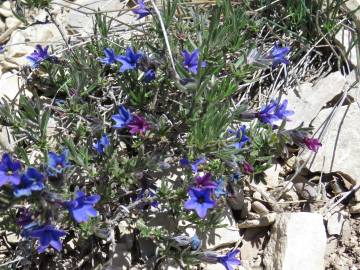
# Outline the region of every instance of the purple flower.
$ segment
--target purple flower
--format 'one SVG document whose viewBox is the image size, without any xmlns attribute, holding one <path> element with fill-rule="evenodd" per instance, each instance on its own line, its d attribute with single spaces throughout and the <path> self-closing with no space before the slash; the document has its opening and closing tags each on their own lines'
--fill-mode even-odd
<svg viewBox="0 0 360 270">
<path fill-rule="evenodd" d="M 43 181 L 44 177 L 40 172 L 34 168 L 29 167 L 26 172 L 21 178 L 19 185 L 14 187 L 14 193 L 15 197 L 29 196 L 31 195 L 33 191 L 39 191 L 43 189 L 44 187 Z"/>
<path fill-rule="evenodd" d="M 5 51 L 5 47 L 4 46 L 0 46 L 0 53 L 3 53 Z"/>
<path fill-rule="evenodd" d="M 139 133 L 143 135 L 146 131 L 150 129 L 150 125 L 144 118 L 140 116 L 134 115 L 132 120 L 128 125 L 130 134 L 135 135 L 133 134 Z"/>
<path fill-rule="evenodd" d="M 6 184 L 10 183 L 14 185 L 18 185 L 20 183 L 20 179 L 19 170 L 21 169 L 21 165 L 19 161 L 15 160 L 15 161 L 12 160 L 9 154 L 5 153 L 4 155 L 3 153 L 2 159 L 0 163 L 0 187 Z"/>
<path fill-rule="evenodd" d="M 195 49 L 191 54 L 186 50 L 183 51 L 182 54 L 184 58 L 183 67 L 190 72 L 196 75 L 198 73 L 199 55 L 200 52 L 199 49 Z M 202 62 L 201 65 L 202 68 L 206 67 L 206 62 Z"/>
<path fill-rule="evenodd" d="M 155 71 L 153 69 L 149 69 L 144 73 L 144 77 L 143 79 L 145 83 L 149 83 L 151 81 L 155 79 L 156 75 Z"/>
<path fill-rule="evenodd" d="M 119 113 L 112 116 L 112 119 L 117 123 L 112 127 L 115 128 L 123 128 L 127 127 L 130 122 L 132 121 L 133 117 L 129 111 L 123 106 L 120 106 L 119 109 Z"/>
<path fill-rule="evenodd" d="M 135 200 L 136 201 L 146 198 L 151 198 L 156 197 L 156 195 L 151 189 L 147 188 L 142 188 L 140 192 L 136 197 Z M 155 200 L 150 203 L 151 206 L 157 208 L 159 204 L 158 201 Z M 143 208 L 150 204 L 145 203 L 140 206 L 142 208 Z"/>
<path fill-rule="evenodd" d="M 195 179 L 195 186 L 198 188 L 205 188 L 214 189 L 216 188 L 216 184 L 211 180 L 211 176 L 212 177 L 210 173 L 207 173 L 203 176 L 197 176 Z"/>
<path fill-rule="evenodd" d="M 48 53 L 48 46 L 42 48 L 42 46 L 38 44 L 34 47 L 36 48 L 33 53 L 29 54 L 31 55 L 26 57 L 26 59 L 30 62 L 30 66 L 33 68 L 38 68 L 41 62 L 42 62 L 50 57 Z"/>
<path fill-rule="evenodd" d="M 241 261 L 235 257 L 241 251 L 237 250 L 236 250 L 228 252 L 225 256 L 220 256 L 218 257 L 218 261 L 225 266 L 226 270 L 234 270 L 233 266 L 237 266 L 241 264 Z"/>
<path fill-rule="evenodd" d="M 236 143 L 234 143 L 235 148 L 240 149 L 244 146 L 246 142 L 250 141 L 250 138 L 246 136 L 246 127 L 247 126 L 243 125 L 236 131 L 232 130 L 227 131 L 231 134 L 236 134 L 236 138 L 239 139 Z"/>
<path fill-rule="evenodd" d="M 96 217 L 97 215 L 97 211 L 93 208 L 98 201 L 100 200 L 100 195 L 86 196 L 83 192 L 79 191 L 77 192 L 76 193 L 76 197 L 74 200 L 70 201 L 66 201 L 64 204 L 75 221 L 79 223 L 83 222 L 87 222 L 89 219 L 89 217 Z"/>
<path fill-rule="evenodd" d="M 185 202 L 184 207 L 189 210 L 194 210 L 201 219 L 205 218 L 207 214 L 208 209 L 214 208 L 215 204 L 216 204 L 214 200 L 213 201 L 211 197 L 212 189 L 205 188 L 201 189 L 194 188 L 190 188 L 189 190 L 189 194 L 190 198 Z"/>
<path fill-rule="evenodd" d="M 93 143 L 93 148 L 101 155 L 103 155 L 105 153 L 105 149 L 110 145 L 110 142 L 106 134 L 102 134 L 101 138 L 95 143 Z"/>
<path fill-rule="evenodd" d="M 105 56 L 104 58 L 100 58 L 99 61 L 104 64 L 110 65 L 115 63 L 116 61 L 116 57 L 115 52 L 113 48 L 105 48 L 104 51 Z"/>
<path fill-rule="evenodd" d="M 318 150 L 322 145 L 319 140 L 315 138 L 311 138 L 305 137 L 304 139 L 304 143 L 308 148 L 308 149 L 312 151 L 317 152 Z"/>
<path fill-rule="evenodd" d="M 29 234 L 30 237 L 39 239 L 40 245 L 38 249 L 37 249 L 39 253 L 43 253 L 50 245 L 52 247 L 59 252 L 62 250 L 62 244 L 60 241 L 60 237 L 62 237 L 66 235 L 66 233 L 62 230 L 58 230 L 53 226 L 49 224 L 44 224 L 46 225 L 43 225 L 39 228 L 31 231 Z"/>
<path fill-rule="evenodd" d="M 137 14 L 138 15 L 140 16 L 136 19 L 138 20 L 151 14 L 150 10 L 146 7 L 143 0 L 138 0 L 137 3 L 139 7 L 135 9 L 133 9 L 133 13 Z"/>
<path fill-rule="evenodd" d="M 120 55 L 116 57 L 116 60 L 122 63 L 120 70 L 121 73 L 124 72 L 128 70 L 132 70 L 136 68 L 138 62 L 142 56 L 142 54 L 141 52 L 135 53 L 133 49 L 130 47 L 129 46 L 126 50 L 126 51 L 125 55 Z"/>
<path fill-rule="evenodd" d="M 205 163 L 206 161 L 206 159 L 204 158 L 200 158 L 196 160 L 191 164 L 190 165 L 190 161 L 185 157 L 180 160 L 180 165 L 185 167 L 190 166 L 194 174 L 197 174 L 199 165 Z"/>
<path fill-rule="evenodd" d="M 284 100 L 282 104 L 278 107 L 275 113 L 276 116 L 280 119 L 285 119 L 290 116 L 294 114 L 294 111 L 290 110 L 288 110 L 286 109 L 288 102 L 288 100 Z"/>
<path fill-rule="evenodd" d="M 227 194 L 225 188 L 225 184 L 224 179 L 221 178 L 221 179 L 215 181 L 216 186 L 214 190 L 214 195 L 215 193 L 216 198 L 219 198 L 226 195 Z"/>
<path fill-rule="evenodd" d="M 284 100 L 282 104 L 279 107 L 279 102 L 274 100 L 272 100 L 269 104 L 262 108 L 257 114 L 257 116 L 261 122 L 271 124 L 279 120 L 285 119 L 289 116 L 290 116 L 295 113 L 294 112 L 286 109 L 288 102 L 287 100 Z"/>
<path fill-rule="evenodd" d="M 63 173 L 65 169 L 69 167 L 70 165 L 69 161 L 68 160 L 69 151 L 66 149 L 59 155 L 57 155 L 57 154 L 53 152 L 49 152 L 48 155 L 48 173 L 52 176 Z"/>
<path fill-rule="evenodd" d="M 248 174 L 250 174 L 254 172 L 254 167 L 249 163 L 245 161 L 244 161 L 242 165 L 243 165 L 243 173 Z"/>
<path fill-rule="evenodd" d="M 271 51 L 269 55 L 265 58 L 271 59 L 272 61 L 272 67 L 274 68 L 278 65 L 282 63 L 287 64 L 285 65 L 289 64 L 289 61 L 285 58 L 290 51 L 290 47 L 281 47 L 279 44 L 279 42 L 275 42 L 274 46 Z"/>
</svg>

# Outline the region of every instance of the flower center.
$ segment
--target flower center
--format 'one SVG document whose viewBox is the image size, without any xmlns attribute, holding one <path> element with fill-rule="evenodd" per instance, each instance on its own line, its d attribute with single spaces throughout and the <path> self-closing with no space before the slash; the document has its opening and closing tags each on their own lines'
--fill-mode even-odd
<svg viewBox="0 0 360 270">
<path fill-rule="evenodd" d="M 14 172 L 12 170 L 8 170 L 7 173 L 7 175 L 11 175 L 9 176 L 13 175 Z"/>
<path fill-rule="evenodd" d="M 197 202 L 201 204 L 202 204 L 206 201 L 205 200 L 204 196 L 201 196 L 197 198 Z"/>
</svg>

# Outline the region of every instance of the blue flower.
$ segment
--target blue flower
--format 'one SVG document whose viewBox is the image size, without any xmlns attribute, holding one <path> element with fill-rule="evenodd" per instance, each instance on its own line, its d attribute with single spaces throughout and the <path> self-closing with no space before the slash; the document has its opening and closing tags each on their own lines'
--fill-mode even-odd
<svg viewBox="0 0 360 270">
<path fill-rule="evenodd" d="M 246 142 L 250 141 L 250 138 L 246 136 L 246 126 L 244 125 L 237 130 L 238 131 L 232 130 L 227 131 L 231 134 L 235 134 L 237 139 L 239 139 L 240 140 L 235 143 L 234 142 L 234 147 L 238 149 L 240 149 L 244 146 Z"/>
<path fill-rule="evenodd" d="M 197 174 L 199 165 L 200 165 L 206 162 L 206 159 L 204 158 L 200 158 L 196 160 L 191 164 L 190 165 L 190 161 L 185 157 L 181 159 L 180 160 L 180 165 L 185 167 L 190 166 L 194 174 Z"/>
<path fill-rule="evenodd" d="M 119 113 L 112 116 L 112 119 L 117 123 L 112 127 L 115 128 L 123 128 L 127 127 L 130 122 L 132 121 L 133 117 L 131 113 L 123 106 L 120 106 L 119 109 Z"/>
<path fill-rule="evenodd" d="M 126 51 L 125 55 L 120 55 L 116 57 L 116 60 L 122 63 L 122 65 L 120 69 L 120 72 L 124 72 L 128 70 L 132 70 L 136 68 L 137 66 L 138 61 L 139 61 L 143 54 L 140 52 L 135 53 L 133 49 L 130 47 L 129 46 L 126 50 Z"/>
<path fill-rule="evenodd" d="M 151 198 L 156 197 L 156 195 L 151 189 L 147 188 L 142 188 L 139 194 L 136 196 L 135 201 L 142 200 L 140 199 L 147 198 Z M 159 204 L 158 201 L 155 200 L 150 203 L 151 206 L 157 208 Z M 148 204 L 146 203 L 144 203 L 140 205 L 140 208 L 143 208 L 147 206 Z"/>
<path fill-rule="evenodd" d="M 0 46 L 0 53 L 3 53 L 5 51 L 5 47 L 4 46 Z"/>
<path fill-rule="evenodd" d="M 62 154 L 58 155 L 57 154 L 53 152 L 49 152 L 48 155 L 48 170 L 49 174 L 53 176 L 54 175 L 63 173 L 65 169 L 69 167 L 70 165 L 69 161 L 68 160 L 69 151 L 66 149 L 65 149 Z"/>
<path fill-rule="evenodd" d="M 195 233 L 191 238 L 190 241 L 191 249 L 194 250 L 198 250 L 200 247 L 202 243 L 202 242 Z"/>
<path fill-rule="evenodd" d="M 288 110 L 286 109 L 288 102 L 288 100 L 284 100 L 283 102 L 278 108 L 275 113 L 276 116 L 280 119 L 285 119 L 290 116 L 294 114 L 294 111 L 290 110 Z"/>
<path fill-rule="evenodd" d="M 205 175 L 201 176 L 196 176 L 195 179 L 195 186 L 198 188 L 205 188 L 214 189 L 216 188 L 216 184 L 211 180 L 212 177 L 210 173 L 206 173 Z"/>
<path fill-rule="evenodd" d="M 138 0 L 137 3 L 139 7 L 135 9 L 133 9 L 133 13 L 137 14 L 138 15 L 140 16 L 136 19 L 138 20 L 151 14 L 150 10 L 146 7 L 143 0 Z"/>
<path fill-rule="evenodd" d="M 42 225 L 41 227 L 34 230 L 29 233 L 29 236 L 33 238 L 38 238 L 40 243 L 40 245 L 38 249 L 37 249 L 39 253 L 43 253 L 50 245 L 52 247 L 59 252 L 62 250 L 62 244 L 60 241 L 60 237 L 62 237 L 66 235 L 66 234 L 63 230 L 59 230 L 57 229 L 53 226 L 49 224 L 45 224 L 47 225 Z"/>
<path fill-rule="evenodd" d="M 228 252 L 225 256 L 220 256 L 218 257 L 218 261 L 225 266 L 226 270 L 234 270 L 233 266 L 237 266 L 241 264 L 241 261 L 235 257 L 240 252 L 239 250 L 235 250 L 235 251 Z"/>
<path fill-rule="evenodd" d="M 102 134 L 101 138 L 95 143 L 93 143 L 93 148 L 101 155 L 103 155 L 105 153 L 105 149 L 110 145 L 110 142 L 106 134 Z"/>
<path fill-rule="evenodd" d="M 116 57 L 114 49 L 110 48 L 105 48 L 104 51 L 105 56 L 104 58 L 100 58 L 99 61 L 104 64 L 110 65 L 115 63 L 116 61 Z"/>
<path fill-rule="evenodd" d="M 86 196 L 83 192 L 79 191 L 76 193 L 76 197 L 75 199 L 71 201 L 67 201 L 64 203 L 70 214 L 75 220 L 75 221 L 79 223 L 88 221 L 90 216 L 91 217 L 96 217 L 97 215 L 97 211 L 93 208 L 96 203 L 100 200 L 100 195 Z"/>
<path fill-rule="evenodd" d="M 214 195 L 215 193 L 216 198 L 220 198 L 221 196 L 225 196 L 227 194 L 225 188 L 225 184 L 224 179 L 221 178 L 221 179 L 216 180 L 215 182 L 216 186 L 214 190 Z"/>
<path fill-rule="evenodd" d="M 48 46 L 47 46 L 44 48 L 43 49 L 41 45 L 36 45 L 35 48 L 36 48 L 34 52 L 29 56 L 26 57 L 29 62 L 30 62 L 30 66 L 33 68 L 38 68 L 41 62 L 42 62 L 50 57 L 48 53 Z"/>
<path fill-rule="evenodd" d="M 241 177 L 241 172 L 240 171 L 233 173 L 233 175 L 231 176 L 231 180 L 235 183 L 238 183 L 236 182 L 240 181 Z"/>
<path fill-rule="evenodd" d="M 183 57 L 184 57 L 183 67 L 190 72 L 196 75 L 198 73 L 199 55 L 200 52 L 199 49 L 195 49 L 190 55 L 190 52 L 186 50 L 185 49 L 182 53 Z M 206 62 L 202 62 L 201 65 L 202 68 L 206 67 Z"/>
<path fill-rule="evenodd" d="M 269 104 L 262 108 L 257 114 L 257 116 L 261 122 L 271 124 L 279 120 L 287 119 L 286 118 L 295 113 L 292 111 L 286 110 L 286 109 L 288 102 L 287 100 L 284 100 L 282 104 L 279 107 L 279 102 L 274 100 L 272 100 Z"/>
<path fill-rule="evenodd" d="M 275 42 L 274 46 L 271 51 L 269 56 L 266 58 L 270 58 L 272 61 L 272 67 L 274 68 L 278 65 L 282 63 L 287 64 L 285 65 L 289 64 L 289 61 L 285 58 L 290 51 L 290 47 L 281 47 L 279 44 L 279 42 Z"/>
<path fill-rule="evenodd" d="M 144 73 L 144 77 L 143 79 L 145 83 L 149 83 L 151 81 L 155 79 L 156 75 L 155 71 L 153 69 L 149 69 Z"/>
<path fill-rule="evenodd" d="M 33 191 L 39 191 L 43 189 L 44 187 L 43 181 L 44 177 L 37 169 L 33 168 L 29 167 L 31 168 L 28 168 L 25 174 L 21 176 L 21 181 L 19 185 L 14 187 L 14 193 L 15 197 L 27 196 L 31 195 Z"/>
<path fill-rule="evenodd" d="M 212 189 L 204 188 L 205 189 L 190 188 L 189 190 L 189 194 L 190 198 L 185 202 L 184 207 L 189 210 L 194 210 L 201 219 L 205 218 L 207 214 L 208 209 L 214 208 L 215 204 L 216 204 L 214 200 L 211 199 Z"/>
<path fill-rule="evenodd" d="M 3 153 L 2 159 L 0 163 L 0 187 L 6 184 L 10 184 L 17 185 L 20 183 L 20 178 L 19 171 L 21 167 L 21 166 L 20 162 L 16 160 L 14 162 L 11 158 L 9 154 L 5 153 L 4 155 Z"/>
</svg>

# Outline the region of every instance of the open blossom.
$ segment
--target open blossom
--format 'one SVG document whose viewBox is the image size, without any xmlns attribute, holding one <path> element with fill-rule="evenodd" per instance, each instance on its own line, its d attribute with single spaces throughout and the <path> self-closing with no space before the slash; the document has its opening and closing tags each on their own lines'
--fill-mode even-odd
<svg viewBox="0 0 360 270">
<path fill-rule="evenodd" d="M 290 110 L 287 110 L 287 106 L 288 102 L 287 100 L 284 100 L 282 104 L 280 106 L 278 101 L 272 100 L 269 104 L 262 108 L 257 114 L 257 116 L 261 122 L 265 123 L 272 124 L 277 121 L 285 119 L 290 116 L 294 114 L 294 112 Z"/>
<path fill-rule="evenodd" d="M 137 19 L 138 20 L 151 14 L 150 9 L 148 9 L 144 3 L 144 1 L 143 0 L 139 0 L 137 1 L 138 7 L 132 10 L 135 14 L 139 15 Z"/>
<path fill-rule="evenodd" d="M 117 56 L 115 54 L 115 50 L 112 48 L 105 48 L 104 51 L 105 56 L 104 58 L 100 58 L 99 61 L 104 64 L 110 65 L 115 63 L 116 62 L 116 58 Z"/>
<path fill-rule="evenodd" d="M 97 211 L 93 208 L 98 201 L 100 200 L 100 196 L 98 195 L 86 196 L 83 192 L 79 191 L 76 193 L 76 197 L 74 200 L 68 201 L 65 202 L 65 205 L 71 215 L 75 221 L 79 223 L 88 221 L 90 216 L 91 217 L 96 217 L 97 215 Z"/>
<path fill-rule="evenodd" d="M 42 48 L 42 46 L 38 44 L 38 45 L 35 46 L 35 49 L 33 53 L 32 53 L 28 56 L 25 58 L 30 62 L 30 66 L 33 68 L 38 68 L 40 64 L 40 63 L 44 61 L 50 57 L 48 53 L 48 46 Z"/>
<path fill-rule="evenodd" d="M 201 219 L 205 218 L 209 209 L 214 208 L 216 203 L 215 202 L 211 197 L 212 191 L 212 189 L 206 188 L 201 189 L 195 188 L 190 188 L 189 190 L 189 194 L 190 198 L 185 202 L 184 207 L 189 210 L 194 210 Z"/>
<path fill-rule="evenodd" d="M 126 50 L 126 51 L 125 55 L 120 55 L 116 57 L 116 60 L 122 63 L 120 70 L 121 73 L 126 71 L 128 70 L 132 70 L 136 68 L 139 61 L 143 55 L 141 52 L 137 52 L 137 53 L 130 47 L 129 46 Z"/>
<path fill-rule="evenodd" d="M 0 163 L 0 187 L 6 184 L 10 184 L 17 185 L 20 183 L 20 177 L 21 179 L 19 172 L 21 168 L 21 166 L 20 162 L 16 160 L 12 160 L 9 154 L 5 153 L 4 155 L 3 153 L 2 159 Z"/>
<path fill-rule="evenodd" d="M 70 166 L 68 159 L 69 152 L 66 148 L 61 154 L 57 155 L 57 154 L 53 152 L 49 152 L 48 155 L 48 171 L 50 175 L 60 174 L 64 172 L 64 170 Z"/>
<path fill-rule="evenodd" d="M 101 138 L 95 143 L 93 143 L 93 148 L 101 155 L 103 155 L 104 154 L 106 149 L 110 144 L 110 142 L 106 134 L 102 134 Z"/>
<path fill-rule="evenodd" d="M 143 117 L 136 115 L 134 115 L 132 121 L 129 122 L 128 126 L 130 134 L 134 135 L 134 134 L 138 133 L 143 134 L 148 130 L 150 129 L 150 125 Z"/>
<path fill-rule="evenodd" d="M 236 250 L 228 252 L 226 255 L 222 256 L 220 256 L 219 255 L 218 260 L 226 269 L 227 270 L 234 270 L 234 267 L 240 265 L 241 263 L 241 261 L 235 256 L 241 251 L 237 250 Z"/>
<path fill-rule="evenodd" d="M 184 58 L 183 67 L 190 72 L 196 75 L 198 72 L 199 56 L 200 50 L 198 49 L 196 49 L 191 53 L 185 49 L 182 53 L 182 54 Z M 202 68 L 206 67 L 206 62 L 202 62 L 201 65 Z"/>
<path fill-rule="evenodd" d="M 130 122 L 132 121 L 133 117 L 131 113 L 124 107 L 126 106 L 120 106 L 119 109 L 119 113 L 112 116 L 112 119 L 117 123 L 112 127 L 117 128 L 123 128 L 127 127 Z"/>
<path fill-rule="evenodd" d="M 318 150 L 322 145 L 319 140 L 315 138 L 311 138 L 305 137 L 304 139 L 304 143 L 308 148 L 308 149 L 312 151 L 317 152 Z"/>
<path fill-rule="evenodd" d="M 61 238 L 67 234 L 62 230 L 58 230 L 53 226 L 49 224 L 46 224 L 34 230 L 32 230 L 29 234 L 29 236 L 33 238 L 38 238 L 39 240 L 40 245 L 38 249 L 37 249 L 39 253 L 43 253 L 50 245 L 52 247 L 59 252 L 62 250 L 62 244 L 60 240 L 60 236 Z"/>
<path fill-rule="evenodd" d="M 236 139 L 239 139 L 234 143 L 234 147 L 238 149 L 241 149 L 246 143 L 246 142 L 250 141 L 250 139 L 247 135 L 246 137 L 246 127 L 247 126 L 243 125 L 237 130 L 238 131 L 232 130 L 227 131 L 231 134 L 232 134 L 236 135 Z"/>
<path fill-rule="evenodd" d="M 28 168 L 25 174 L 21 176 L 21 180 L 19 184 L 20 185 L 14 186 L 14 193 L 15 197 L 29 196 L 35 191 L 39 191 L 43 189 L 44 187 L 43 181 L 44 177 L 39 171 L 34 168 L 29 167 L 31 168 Z"/>
<path fill-rule="evenodd" d="M 153 69 L 148 69 L 144 74 L 144 76 L 143 80 L 145 83 L 149 83 L 151 81 L 155 79 L 156 75 L 155 70 Z"/>
<path fill-rule="evenodd" d="M 282 63 L 287 65 L 289 62 L 286 58 L 286 57 L 290 51 L 290 47 L 281 47 L 279 44 L 279 42 L 275 42 L 274 46 L 270 52 L 270 54 L 265 58 L 271 59 L 272 63 L 272 67 L 274 68 L 278 65 Z"/>
<path fill-rule="evenodd" d="M 205 188 L 214 189 L 216 188 L 216 184 L 211 180 L 212 177 L 210 173 L 206 173 L 205 175 L 201 176 L 196 176 L 195 179 L 195 186 L 198 188 Z"/>
</svg>

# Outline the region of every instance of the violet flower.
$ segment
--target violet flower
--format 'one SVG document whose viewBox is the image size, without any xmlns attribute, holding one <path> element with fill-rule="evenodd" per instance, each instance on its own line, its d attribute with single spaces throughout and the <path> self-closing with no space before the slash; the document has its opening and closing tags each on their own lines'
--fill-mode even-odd
<svg viewBox="0 0 360 270">
<path fill-rule="evenodd" d="M 200 158 L 196 160 L 192 163 L 185 157 L 181 159 L 180 160 L 180 165 L 184 167 L 188 167 L 187 166 L 191 167 L 192 170 L 194 174 L 196 174 L 198 173 L 199 165 L 200 165 L 206 162 L 206 159 L 204 158 Z"/>
<path fill-rule="evenodd" d="M 0 46 L 0 53 L 4 53 L 5 49 L 5 47 L 4 46 Z"/>
<path fill-rule="evenodd" d="M 107 148 L 110 144 L 110 142 L 106 134 L 104 133 L 99 140 L 95 143 L 93 143 L 93 148 L 101 155 L 105 154 L 106 147 Z"/>
<path fill-rule="evenodd" d="M 150 129 L 150 125 L 144 118 L 140 116 L 134 115 L 132 120 L 128 125 L 129 130 L 130 128 L 130 134 L 133 135 L 137 133 L 139 133 L 142 135 L 148 130 Z"/>
<path fill-rule="evenodd" d="M 289 110 L 286 109 L 288 102 L 287 100 L 284 100 L 282 104 L 280 106 L 278 101 L 272 100 L 269 104 L 262 108 L 257 114 L 257 116 L 261 122 L 265 123 L 272 124 L 277 121 L 285 119 L 289 116 L 293 115 L 294 113 L 293 111 Z"/>
<path fill-rule="evenodd" d="M 27 169 L 26 174 L 22 175 L 21 180 L 18 186 L 14 186 L 14 193 L 15 197 L 29 196 L 35 191 L 40 191 L 44 188 L 44 184 L 43 181 L 44 177 L 39 171 L 34 168 L 31 167 Z"/>
<path fill-rule="evenodd" d="M 142 188 L 139 194 L 136 196 L 135 201 L 137 201 L 146 198 L 152 198 L 156 197 L 156 194 L 149 188 Z M 155 208 L 157 208 L 159 206 L 159 202 L 155 200 L 153 200 L 150 204 L 146 203 L 141 204 L 140 207 L 140 208 L 144 208 L 149 205 Z"/>
<path fill-rule="evenodd" d="M 322 145 L 320 141 L 318 139 L 314 138 L 305 137 L 304 139 L 304 143 L 307 147 L 308 149 L 312 151 L 317 152 L 318 150 Z"/>
<path fill-rule="evenodd" d="M 62 250 L 62 244 L 60 241 L 60 237 L 62 237 L 66 235 L 66 234 L 63 230 L 59 230 L 57 229 L 53 226 L 49 224 L 45 224 L 39 228 L 31 231 L 28 235 L 33 238 L 38 238 L 39 240 L 40 245 L 38 249 L 37 249 L 39 253 L 43 253 L 50 245 L 52 247 L 59 252 Z"/>
<path fill-rule="evenodd" d="M 282 63 L 286 65 L 290 64 L 289 63 L 289 61 L 285 58 L 288 54 L 290 51 L 290 47 L 281 47 L 279 44 L 279 42 L 275 42 L 274 46 L 271 51 L 269 55 L 265 58 L 267 58 L 272 60 L 272 67 L 274 68 L 280 64 Z"/>
<path fill-rule="evenodd" d="M 225 256 L 220 256 L 218 257 L 218 261 L 222 264 L 223 264 L 226 269 L 227 270 L 234 270 L 234 267 L 240 265 L 241 263 L 241 261 L 235 257 L 241 251 L 237 250 L 236 250 L 228 252 Z"/>
<path fill-rule="evenodd" d="M 0 163 L 0 187 L 6 184 L 18 185 L 20 182 L 20 176 L 19 172 L 21 168 L 21 166 L 20 162 L 16 160 L 12 160 L 9 154 L 5 153 L 4 155 L 3 153 L 2 159 Z"/>
<path fill-rule="evenodd" d="M 294 111 L 286 109 L 288 104 L 288 100 L 285 99 L 281 105 L 276 109 L 275 115 L 280 119 L 285 119 L 290 116 L 294 114 Z"/>
<path fill-rule="evenodd" d="M 250 174 L 254 172 L 254 167 L 249 163 L 245 161 L 244 161 L 242 165 L 243 165 L 243 173 L 248 174 Z"/>
<path fill-rule="evenodd" d="M 250 141 L 250 139 L 247 135 L 246 137 L 246 126 L 244 125 L 242 125 L 237 131 L 233 130 L 232 129 L 228 131 L 230 134 L 234 134 L 236 135 L 236 139 L 240 139 L 238 141 L 234 143 L 234 147 L 237 149 L 241 149 L 246 143 L 246 142 Z"/>
<path fill-rule="evenodd" d="M 104 58 L 100 58 L 99 61 L 104 64 L 110 65 L 115 63 L 116 62 L 116 58 L 117 56 L 115 54 L 115 50 L 112 48 L 105 48 L 104 51 L 105 56 Z"/>
<path fill-rule="evenodd" d="M 89 219 L 89 217 L 96 217 L 97 215 L 97 211 L 93 208 L 95 205 L 100 199 L 100 195 L 85 196 L 84 192 L 79 191 L 75 193 L 77 194 L 75 199 L 70 201 L 66 201 L 64 204 L 65 206 L 68 210 L 70 214 L 77 223 L 87 222 Z"/>
<path fill-rule="evenodd" d="M 189 190 L 189 194 L 190 198 L 185 202 L 184 207 L 189 210 L 194 210 L 201 219 L 203 219 L 206 217 L 208 209 L 214 208 L 216 203 L 215 202 L 211 197 L 212 189 L 204 188 L 205 189 L 190 188 Z"/>
<path fill-rule="evenodd" d="M 138 4 L 138 8 L 131 10 L 136 14 L 140 16 L 136 19 L 138 20 L 151 14 L 150 9 L 148 9 L 145 5 L 143 0 L 138 0 L 137 3 Z"/>
<path fill-rule="evenodd" d="M 226 195 L 227 194 L 225 188 L 225 183 L 224 179 L 221 178 L 221 179 L 216 180 L 215 183 L 216 186 L 214 190 L 214 195 L 215 193 L 216 198 L 219 198 Z"/>
<path fill-rule="evenodd" d="M 195 186 L 198 188 L 205 188 L 214 189 L 216 188 L 216 184 L 211 180 L 211 176 L 212 177 L 210 173 L 207 173 L 203 176 L 196 176 L 195 181 Z"/>
<path fill-rule="evenodd" d="M 119 109 L 119 113 L 112 116 L 112 119 L 117 123 L 112 127 L 115 128 L 123 128 L 127 127 L 129 123 L 133 120 L 133 117 L 131 113 L 124 107 L 126 106 L 120 106 Z"/>
<path fill-rule="evenodd" d="M 42 48 L 42 46 L 38 44 L 38 45 L 35 46 L 35 49 L 33 53 L 32 53 L 28 56 L 25 58 L 30 62 L 30 66 L 33 68 L 38 68 L 40 64 L 40 63 L 44 61 L 50 57 L 48 53 L 48 48 L 49 46 Z"/>
<path fill-rule="evenodd" d="M 139 61 L 143 54 L 140 52 L 135 53 L 133 49 L 134 48 L 128 47 L 126 50 L 126 51 L 125 55 L 120 55 L 116 57 L 116 60 L 122 63 L 122 65 L 120 69 L 121 74 L 122 73 L 128 70 L 132 70 L 136 68 Z"/>
<path fill-rule="evenodd" d="M 57 154 L 53 152 L 49 152 L 48 155 L 48 173 L 52 176 L 56 175 L 57 174 L 62 174 L 66 168 L 70 167 L 70 164 L 68 160 L 69 152 L 66 148 L 60 155 L 57 155 Z"/>
<path fill-rule="evenodd" d="M 151 81 L 155 79 L 156 75 L 155 71 L 153 69 L 148 69 L 144 74 L 144 76 L 143 80 L 145 83 L 149 83 Z"/>
<path fill-rule="evenodd" d="M 182 53 L 182 54 L 184 58 L 183 67 L 190 72 L 196 75 L 198 72 L 199 56 L 200 50 L 198 49 L 196 49 L 191 53 L 185 49 Z M 206 67 L 206 62 L 203 61 L 201 64 L 201 67 Z"/>
</svg>

